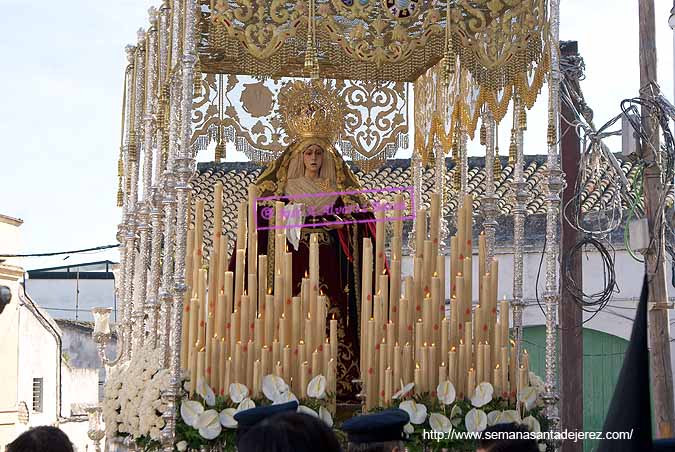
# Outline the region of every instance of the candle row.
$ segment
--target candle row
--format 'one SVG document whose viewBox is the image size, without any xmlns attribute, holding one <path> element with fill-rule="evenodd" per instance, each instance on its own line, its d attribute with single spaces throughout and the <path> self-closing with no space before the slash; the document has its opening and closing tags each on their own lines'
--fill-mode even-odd
<svg viewBox="0 0 675 452">
<path fill-rule="evenodd" d="M 181 367 L 190 373 L 190 390 L 194 392 L 197 379 L 201 376 L 222 395 L 233 382 L 246 384 L 256 395 L 264 375 L 273 373 L 283 378 L 302 397 L 309 379 L 320 374 L 327 376 L 329 390 L 334 391 L 336 386 L 337 338 L 337 319 L 329 321 L 329 338 L 326 334 L 328 299 L 319 291 L 318 238 L 314 233 L 310 239 L 310 260 L 309 277 L 302 278 L 300 293 L 293 297 L 292 288 L 293 262 L 291 253 L 287 252 L 285 232 L 275 234 L 275 271 L 273 287 L 268 288 L 266 278 L 267 256 L 250 253 L 246 263 L 247 250 L 256 249 L 257 231 L 246 227 L 253 221 L 254 201 L 257 194 L 253 185 L 249 194 L 248 216 L 246 203 L 240 204 L 235 259 L 235 272 L 225 271 L 228 258 L 227 243 L 222 236 L 222 186 L 219 182 L 214 188 L 215 195 L 213 247 L 205 269 L 203 253 L 204 219 L 204 200 L 195 202 L 195 227 L 188 232 L 187 268 L 189 297 L 185 302 L 181 358 Z M 281 208 L 277 205 L 276 222 L 281 221 Z"/>
</svg>

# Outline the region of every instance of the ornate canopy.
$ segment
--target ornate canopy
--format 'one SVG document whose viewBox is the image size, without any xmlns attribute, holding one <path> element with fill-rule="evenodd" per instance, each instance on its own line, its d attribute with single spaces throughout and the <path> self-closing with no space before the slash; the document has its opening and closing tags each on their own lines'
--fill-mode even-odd
<svg viewBox="0 0 675 452">
<path fill-rule="evenodd" d="M 216 160 L 224 157 L 224 142 L 230 141 L 252 161 L 261 163 L 273 160 L 288 143 L 277 116 L 277 93 L 288 77 L 313 76 L 331 80 L 350 109 L 345 132 L 334 144 L 345 156 L 356 161 L 367 170 L 378 166 L 408 144 L 409 127 L 407 82 L 415 83 L 415 150 L 425 161 L 438 143 L 449 153 L 461 124 L 472 137 L 483 106 L 487 106 L 498 123 L 503 118 L 513 97 L 522 99 L 525 106 L 532 107 L 550 66 L 548 31 L 547 0 L 382 0 L 378 1 L 360 0 L 237 1 L 211 0 L 200 2 L 198 18 L 197 70 L 203 74 L 196 83 L 193 142 L 200 151 L 213 141 L 217 141 Z"/>
</svg>

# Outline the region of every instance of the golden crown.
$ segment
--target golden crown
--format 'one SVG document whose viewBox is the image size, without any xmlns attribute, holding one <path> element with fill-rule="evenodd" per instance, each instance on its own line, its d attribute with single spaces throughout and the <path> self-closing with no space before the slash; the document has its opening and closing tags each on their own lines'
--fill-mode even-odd
<svg viewBox="0 0 675 452">
<path fill-rule="evenodd" d="M 347 109 L 345 101 L 338 95 L 337 91 L 318 80 L 306 81 L 296 80 L 288 83 L 281 89 L 278 97 L 279 109 L 282 125 L 291 141 L 306 138 L 322 138 L 332 143 L 336 140 L 343 129 Z"/>
</svg>

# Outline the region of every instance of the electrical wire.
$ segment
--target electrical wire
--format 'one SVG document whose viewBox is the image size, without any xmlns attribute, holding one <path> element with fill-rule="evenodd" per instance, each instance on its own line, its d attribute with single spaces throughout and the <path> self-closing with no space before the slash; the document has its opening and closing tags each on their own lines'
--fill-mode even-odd
<svg viewBox="0 0 675 452">
<path fill-rule="evenodd" d="M 613 294 L 619 292 L 616 279 L 615 266 L 615 249 L 608 243 L 606 245 L 599 239 L 591 235 L 587 235 L 574 245 L 564 257 L 562 263 L 562 276 L 566 283 L 566 288 L 574 300 L 584 312 L 594 314 L 583 322 L 585 323 L 589 321 L 602 310 L 607 306 L 611 299 Z M 597 252 L 601 259 L 603 272 L 603 288 L 597 292 L 588 294 L 583 290 L 582 286 L 575 281 L 573 274 L 574 261 L 577 253 L 588 252 L 588 248 L 592 248 Z"/>
<path fill-rule="evenodd" d="M 21 254 L 0 254 L 0 258 L 16 258 L 35 257 L 58 256 L 56 255 L 71 254 L 85 253 L 87 252 L 104 250 L 109 249 L 116 248 L 120 246 L 119 244 L 113 244 L 83 249 L 70 251 L 50 252 L 43 253 Z"/>
</svg>

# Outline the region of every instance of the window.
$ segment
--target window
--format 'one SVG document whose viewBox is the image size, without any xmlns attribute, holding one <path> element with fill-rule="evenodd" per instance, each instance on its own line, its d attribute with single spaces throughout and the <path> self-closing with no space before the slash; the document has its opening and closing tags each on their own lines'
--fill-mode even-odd
<svg viewBox="0 0 675 452">
<path fill-rule="evenodd" d="M 43 412 L 43 378 L 33 378 L 33 396 L 32 407 L 34 412 Z"/>
</svg>

